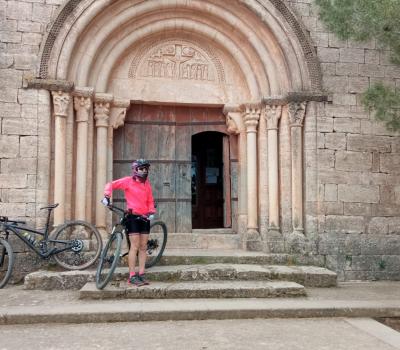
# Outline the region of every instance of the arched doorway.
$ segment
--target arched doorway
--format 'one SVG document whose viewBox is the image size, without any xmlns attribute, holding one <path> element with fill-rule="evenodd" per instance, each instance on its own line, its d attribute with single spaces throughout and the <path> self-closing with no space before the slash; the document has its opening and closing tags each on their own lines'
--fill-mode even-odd
<svg viewBox="0 0 400 350">
<path fill-rule="evenodd" d="M 229 154 L 224 156 L 224 153 L 229 152 L 229 148 L 224 147 L 224 139 L 229 138 L 220 132 L 204 132 L 192 136 L 192 166 L 191 179 L 192 201 L 192 229 L 198 229 L 221 228 L 226 227 L 226 221 L 224 224 L 224 216 L 230 216 L 230 209 L 226 214 L 224 207 L 227 209 L 225 204 L 225 200 L 229 201 L 225 193 L 229 191 L 230 181 L 229 166 L 224 165 L 224 159 L 229 159 Z"/>
</svg>

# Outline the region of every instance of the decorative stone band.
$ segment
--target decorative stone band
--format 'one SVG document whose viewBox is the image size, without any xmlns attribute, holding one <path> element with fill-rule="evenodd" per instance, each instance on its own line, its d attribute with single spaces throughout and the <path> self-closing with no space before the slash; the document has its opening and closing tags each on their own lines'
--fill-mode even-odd
<svg viewBox="0 0 400 350">
<path fill-rule="evenodd" d="M 25 81 L 24 82 L 24 87 L 28 88 L 37 89 L 43 89 L 51 91 L 56 91 L 71 92 L 74 88 L 74 83 L 70 81 L 63 80 L 45 79 L 32 78 Z"/>
<path fill-rule="evenodd" d="M 53 100 L 54 108 L 54 112 L 55 116 L 59 117 L 63 117 L 66 118 L 68 113 L 68 107 L 70 100 L 70 94 L 66 92 L 60 91 L 52 91 Z"/>
</svg>

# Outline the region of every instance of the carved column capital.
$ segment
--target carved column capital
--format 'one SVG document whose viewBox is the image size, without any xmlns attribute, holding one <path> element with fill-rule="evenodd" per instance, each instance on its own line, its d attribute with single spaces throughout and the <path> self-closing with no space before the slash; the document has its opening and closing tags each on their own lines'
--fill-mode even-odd
<svg viewBox="0 0 400 350">
<path fill-rule="evenodd" d="M 267 122 L 267 130 L 277 130 L 280 117 L 281 117 L 282 107 L 281 105 L 266 105 L 264 109 L 264 117 Z"/>
<path fill-rule="evenodd" d="M 110 113 L 110 108 L 113 97 L 111 94 L 107 94 L 99 93 L 100 94 L 95 94 L 95 113 L 94 117 L 96 121 L 96 127 L 108 127 L 109 123 Z"/>
<path fill-rule="evenodd" d="M 125 121 L 126 113 L 130 106 L 130 100 L 119 99 L 115 99 L 113 102 L 111 110 L 110 125 L 111 126 L 115 129 L 116 129 L 121 126 L 123 126 Z"/>
<path fill-rule="evenodd" d="M 306 108 L 307 101 L 302 101 L 304 102 L 289 102 L 288 106 L 289 116 L 289 122 L 291 127 L 302 127 L 304 119 Z"/>
<path fill-rule="evenodd" d="M 240 118 L 242 113 L 242 109 L 240 105 L 234 104 L 225 104 L 223 108 L 223 113 L 224 113 L 226 117 L 227 131 L 227 133 L 236 135 L 241 132 L 242 126 L 240 122 Z"/>
<path fill-rule="evenodd" d="M 70 93 L 65 92 L 61 91 L 52 91 L 54 110 L 54 115 L 58 117 L 62 117 L 66 118 L 68 113 L 68 108 L 70 100 Z"/>
<path fill-rule="evenodd" d="M 89 119 L 89 114 L 92 104 L 92 98 L 90 97 L 78 96 L 74 96 L 74 107 L 77 113 L 76 116 L 76 122 L 87 122 Z"/>
</svg>

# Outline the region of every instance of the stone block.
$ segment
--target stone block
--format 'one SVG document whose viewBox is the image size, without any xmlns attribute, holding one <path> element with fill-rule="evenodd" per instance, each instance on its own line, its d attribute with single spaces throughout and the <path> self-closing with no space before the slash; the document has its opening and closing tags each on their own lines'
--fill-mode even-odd
<svg viewBox="0 0 400 350">
<path fill-rule="evenodd" d="M 321 63 L 321 70 L 323 75 L 335 75 L 336 73 L 336 64 L 334 63 Z"/>
<path fill-rule="evenodd" d="M 329 133 L 325 134 L 325 148 L 333 150 L 345 150 L 346 148 L 346 134 L 344 133 Z"/>
<path fill-rule="evenodd" d="M 43 36 L 39 33 L 23 33 L 22 36 L 22 44 L 36 45 L 40 45 L 42 41 Z"/>
<path fill-rule="evenodd" d="M 380 161 L 380 169 L 382 172 L 394 174 L 400 174 L 400 154 L 386 153 L 385 154 L 381 154 Z"/>
<path fill-rule="evenodd" d="M 361 131 L 361 121 L 357 119 L 338 118 L 334 118 L 334 131 L 338 133 L 340 132 L 345 133 L 352 133 L 359 134 Z"/>
<path fill-rule="evenodd" d="M 22 84 L 22 72 L 19 71 L 14 69 L 0 69 L 0 81 L 1 85 L 5 86 L 5 85 L 9 88 L 19 88 Z"/>
<path fill-rule="evenodd" d="M 398 235 L 400 232 L 400 218 L 398 217 L 391 217 L 389 218 L 388 219 L 388 232 L 389 234 L 393 234 Z"/>
<path fill-rule="evenodd" d="M 17 21 L 15 20 L 10 20 L 3 18 L 5 17 L 0 17 L 0 32 L 16 32 L 17 30 Z"/>
<path fill-rule="evenodd" d="M 10 203 L 34 203 L 36 200 L 36 191 L 33 189 L 10 189 L 8 190 L 4 190 L 5 194 L 6 201 Z"/>
<path fill-rule="evenodd" d="M 380 235 L 386 235 L 389 231 L 389 222 L 388 218 L 384 217 L 374 217 L 370 219 L 368 224 L 367 225 L 367 233 L 371 234 Z"/>
<path fill-rule="evenodd" d="M 32 21 L 46 24 L 50 22 L 52 14 L 53 8 L 54 7 L 50 5 L 40 4 L 35 4 L 37 3 L 33 4 L 32 17 Z"/>
<path fill-rule="evenodd" d="M 336 63 L 335 69 L 336 75 L 343 76 L 357 76 L 358 74 L 358 63 Z"/>
<path fill-rule="evenodd" d="M 340 62 L 359 63 L 364 63 L 365 61 L 365 56 L 364 51 L 363 49 L 345 48 L 340 48 L 339 51 L 339 57 Z"/>
<path fill-rule="evenodd" d="M 14 61 L 14 60 L 13 56 L 5 53 L 0 53 L 0 69 L 4 69 L 9 68 L 13 65 Z"/>
<path fill-rule="evenodd" d="M 375 216 L 399 216 L 400 214 L 400 208 L 398 205 L 392 204 L 374 204 L 372 207 L 372 215 Z"/>
<path fill-rule="evenodd" d="M 31 45 L 13 44 L 7 44 L 7 52 L 8 54 L 19 55 L 27 54 L 28 55 L 34 55 L 39 53 L 39 49 L 40 49 L 38 45 Z"/>
<path fill-rule="evenodd" d="M 25 216 L 25 204 L 17 203 L 0 203 L 0 213 L 5 216 L 14 217 L 12 218 L 23 216 Z"/>
<path fill-rule="evenodd" d="M 338 199 L 343 202 L 362 203 L 379 203 L 379 186 L 352 185 L 340 184 L 338 186 Z"/>
<path fill-rule="evenodd" d="M 371 77 L 384 77 L 385 75 L 385 67 L 380 65 L 372 64 L 360 64 L 359 67 L 359 72 L 360 76 Z"/>
<path fill-rule="evenodd" d="M 358 216 L 351 216 L 331 215 L 327 215 L 325 223 L 325 232 L 344 233 L 364 233 L 364 217 Z"/>
<path fill-rule="evenodd" d="M 333 150 L 319 149 L 317 150 L 318 164 L 319 168 L 333 168 L 335 165 L 335 157 L 334 152 Z"/>
<path fill-rule="evenodd" d="M 332 132 L 333 130 L 333 123 L 334 119 L 331 117 L 318 117 L 317 120 L 317 130 L 320 132 Z"/>
<path fill-rule="evenodd" d="M 372 135 L 393 136 L 397 135 L 397 134 L 393 131 L 388 130 L 383 122 L 378 121 L 366 120 L 361 120 L 361 134 Z"/>
<path fill-rule="evenodd" d="M 393 65 L 391 66 L 389 66 L 385 67 L 385 76 L 392 78 L 400 78 L 400 67 Z"/>
<path fill-rule="evenodd" d="M 25 188 L 27 184 L 27 177 L 26 175 L 18 174 L 0 174 L 0 188 L 4 189 L 11 188 Z"/>
<path fill-rule="evenodd" d="M 324 149 L 325 147 L 325 133 L 317 133 L 317 148 L 320 149 Z"/>
<path fill-rule="evenodd" d="M 36 33 L 41 33 L 43 29 L 42 28 L 44 25 L 38 22 L 27 21 L 23 21 L 22 20 L 18 21 L 18 30 L 19 32 Z"/>
<path fill-rule="evenodd" d="M 348 44 L 348 41 L 346 40 L 342 40 L 337 37 L 334 33 L 329 33 L 329 47 L 336 48 L 347 48 Z"/>
<path fill-rule="evenodd" d="M 340 117 L 344 115 L 347 116 L 350 110 L 350 106 L 345 105 L 331 104 L 326 104 L 325 107 L 325 111 L 326 117 Z"/>
<path fill-rule="evenodd" d="M 352 94 L 338 93 L 334 93 L 333 96 L 333 102 L 334 104 L 347 106 L 356 105 L 357 103 L 356 96 Z"/>
<path fill-rule="evenodd" d="M 15 54 L 14 57 L 14 66 L 16 69 L 25 70 L 32 70 L 36 68 L 38 60 L 38 56 L 35 54 Z"/>
<path fill-rule="evenodd" d="M 17 102 L 17 91 L 19 91 L 15 88 L 10 88 L 5 84 L 3 85 L 2 81 L 0 87 L 0 102 L 5 102 L 12 103 Z"/>
<path fill-rule="evenodd" d="M 352 171 L 370 171 L 372 167 L 372 154 L 368 152 L 362 152 L 340 151 L 336 151 L 336 158 L 335 167 L 337 170 Z"/>
<path fill-rule="evenodd" d="M 338 185 L 336 184 L 325 184 L 325 187 L 324 200 L 328 202 L 336 202 L 338 198 Z"/>
<path fill-rule="evenodd" d="M 20 156 L 27 157 L 36 157 L 38 152 L 38 137 L 36 136 L 24 136 L 20 137 Z"/>
<path fill-rule="evenodd" d="M 14 158 L 18 156 L 19 150 L 19 137 L 17 136 L 0 135 L 0 158 L 4 159 L 5 158 Z"/>
<path fill-rule="evenodd" d="M 317 51 L 318 56 L 321 62 L 325 62 L 323 63 L 330 62 L 338 62 L 339 60 L 339 49 L 335 48 L 318 48 Z"/>
<path fill-rule="evenodd" d="M 364 151 L 374 152 L 387 153 L 391 152 L 392 138 L 381 136 L 374 136 L 354 135 L 350 134 L 347 138 L 347 149 L 350 151 L 360 151 L 360 152 Z"/>
<path fill-rule="evenodd" d="M 37 123 L 36 119 L 28 119 L 24 118 L 12 119 L 4 118 L 3 121 L 3 134 L 12 135 L 29 135 L 33 136 L 37 135 Z"/>
<path fill-rule="evenodd" d="M 18 32 L 0 31 L 0 41 L 4 43 L 21 43 L 22 39 L 22 34 Z"/>
<path fill-rule="evenodd" d="M 365 63 L 368 64 L 379 64 L 379 51 L 377 50 L 372 50 L 369 49 L 365 50 Z"/>
<path fill-rule="evenodd" d="M 371 204 L 367 203 L 355 203 L 347 202 L 342 204 L 344 204 L 344 215 L 353 216 L 371 216 L 372 214 Z"/>
<path fill-rule="evenodd" d="M 38 106 L 34 104 L 23 104 L 21 107 L 21 118 L 26 119 L 38 119 Z"/>
<path fill-rule="evenodd" d="M 326 91 L 342 93 L 348 91 L 348 77 L 342 76 L 324 76 L 323 79 L 323 86 Z"/>
<path fill-rule="evenodd" d="M 327 215 L 343 215 L 344 211 L 343 210 L 343 204 L 344 203 L 335 201 L 336 202 L 324 202 L 320 204 L 320 214 Z"/>
<path fill-rule="evenodd" d="M 1 162 L 1 172 L 4 174 L 36 174 L 37 164 L 37 159 L 35 158 L 15 158 L 13 159 L 2 159 Z"/>
<path fill-rule="evenodd" d="M 32 15 L 32 4 L 30 3 L 18 1 L 8 1 L 7 6 L 6 14 L 8 19 L 25 20 L 30 20 Z"/>
<path fill-rule="evenodd" d="M 34 89 L 26 89 L 20 88 L 18 91 L 18 102 L 21 104 L 29 104 L 36 105 L 38 101 L 38 90 Z"/>
<path fill-rule="evenodd" d="M 349 81 L 348 90 L 350 93 L 361 93 L 365 91 L 369 86 L 369 79 L 366 77 L 349 77 Z"/>
<path fill-rule="evenodd" d="M 310 34 L 313 40 L 317 47 L 328 47 L 329 45 L 329 34 L 324 32 L 311 32 Z"/>
</svg>

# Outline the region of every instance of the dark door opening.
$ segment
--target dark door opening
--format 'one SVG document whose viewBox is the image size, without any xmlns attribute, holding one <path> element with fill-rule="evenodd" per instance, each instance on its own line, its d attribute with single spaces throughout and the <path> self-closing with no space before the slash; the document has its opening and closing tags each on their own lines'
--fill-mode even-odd
<svg viewBox="0 0 400 350">
<path fill-rule="evenodd" d="M 192 136 L 192 170 L 191 172 L 192 182 L 191 186 L 192 190 L 192 229 L 199 229 L 220 228 L 224 227 L 224 209 L 223 180 L 223 134 L 218 132 L 204 132 Z"/>
</svg>

